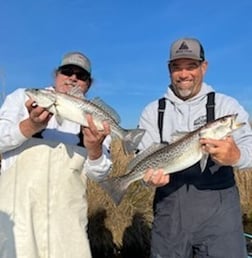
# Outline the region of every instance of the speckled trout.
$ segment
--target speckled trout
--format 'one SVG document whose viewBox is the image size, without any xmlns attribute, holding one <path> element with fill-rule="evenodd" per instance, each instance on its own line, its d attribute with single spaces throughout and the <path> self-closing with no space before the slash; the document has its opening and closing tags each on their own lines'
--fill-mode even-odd
<svg viewBox="0 0 252 258">
<path fill-rule="evenodd" d="M 109 124 L 111 129 L 111 137 L 116 139 L 116 137 L 121 139 L 125 154 L 128 154 L 134 151 L 137 147 L 144 134 L 145 130 L 141 129 L 125 129 L 120 126 L 120 118 L 117 112 L 103 101 L 99 98 L 94 98 L 93 100 L 89 100 L 85 99 L 82 93 L 76 87 L 76 90 L 69 93 L 62 93 L 47 89 L 31 89 L 26 89 L 25 92 L 29 97 L 35 101 L 38 106 L 46 108 L 50 112 L 54 114 L 59 124 L 65 119 L 75 122 L 83 126 L 88 126 L 86 118 L 86 114 L 91 114 L 93 118 L 95 124 L 99 130 L 103 130 L 103 126 L 102 122 L 106 120 Z"/>
<path fill-rule="evenodd" d="M 101 185 L 114 201 L 117 206 L 120 203 L 130 184 L 143 178 L 145 173 L 148 168 L 159 169 L 164 169 L 165 174 L 168 174 L 178 172 L 191 166 L 200 161 L 201 172 L 203 172 L 206 166 L 208 154 L 203 152 L 202 148 L 199 142 L 200 137 L 201 138 L 222 139 L 230 134 L 245 124 L 245 123 L 236 123 L 237 113 L 219 118 L 212 122 L 210 122 L 203 126 L 187 134 L 170 144 L 154 144 L 145 150 L 130 161 L 127 167 L 126 172 L 124 175 L 117 177 L 110 177 L 100 182 Z"/>
</svg>

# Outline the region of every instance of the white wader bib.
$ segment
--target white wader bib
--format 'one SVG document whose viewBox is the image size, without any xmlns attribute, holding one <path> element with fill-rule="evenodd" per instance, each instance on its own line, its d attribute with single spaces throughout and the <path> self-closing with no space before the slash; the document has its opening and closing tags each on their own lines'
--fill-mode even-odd
<svg viewBox="0 0 252 258">
<path fill-rule="evenodd" d="M 91 258 L 89 243 L 86 230 L 87 222 L 86 181 L 86 176 L 81 174 L 85 160 L 84 155 L 84 148 L 36 139 L 30 139 L 20 147 L 21 150 L 17 157 L 16 162 L 6 171 L 0 177 L 0 258 Z"/>
</svg>

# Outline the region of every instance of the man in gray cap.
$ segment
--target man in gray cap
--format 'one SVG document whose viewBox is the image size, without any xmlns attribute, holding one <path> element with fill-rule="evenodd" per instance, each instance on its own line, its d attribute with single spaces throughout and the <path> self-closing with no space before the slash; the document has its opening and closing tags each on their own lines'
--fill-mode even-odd
<svg viewBox="0 0 252 258">
<path fill-rule="evenodd" d="M 229 258 L 247 258 L 242 223 L 239 196 L 234 177 L 233 168 L 241 168 L 252 167 L 252 133 L 249 121 L 249 115 L 234 98 L 214 91 L 212 87 L 204 82 L 204 76 L 207 70 L 208 63 L 205 59 L 204 50 L 200 42 L 193 38 L 183 38 L 174 42 L 171 46 L 168 66 L 171 82 L 163 98 L 154 101 L 146 106 L 141 115 L 139 123 L 139 127 L 146 130 L 139 147 L 141 152 L 155 142 L 165 142 L 170 143 L 174 141 L 176 135 L 193 131 L 207 122 L 229 114 L 238 114 L 238 121 L 246 123 L 244 127 L 233 135 L 221 140 L 201 139 L 202 148 L 210 154 L 205 170 L 201 171 L 199 162 L 184 170 L 170 175 L 165 175 L 163 169 L 150 168 L 143 179 L 146 183 L 156 187 L 154 202 L 154 216 L 151 245 L 151 258 L 190 258 L 194 257 Z"/>
<path fill-rule="evenodd" d="M 104 131 L 97 130 L 91 115 L 86 116 L 89 126 L 85 128 L 76 123 L 66 120 L 61 123 L 45 109 L 39 106 L 25 95 L 25 89 L 18 89 L 6 97 L 0 111 L 0 150 L 2 157 L 0 184 L 0 258 L 19 258 L 23 257 L 30 258 L 48 257 L 59 258 L 91 258 L 91 254 L 86 230 L 87 220 L 86 180 L 87 176 L 95 180 L 99 180 L 106 176 L 111 165 L 106 145 L 103 141 L 110 132 L 109 125 L 104 122 Z M 57 92 L 68 93 L 73 87 L 79 87 L 84 96 L 89 89 L 92 82 L 90 61 L 85 55 L 79 52 L 72 52 L 65 55 L 55 73 L 54 84 L 47 88 Z"/>
</svg>

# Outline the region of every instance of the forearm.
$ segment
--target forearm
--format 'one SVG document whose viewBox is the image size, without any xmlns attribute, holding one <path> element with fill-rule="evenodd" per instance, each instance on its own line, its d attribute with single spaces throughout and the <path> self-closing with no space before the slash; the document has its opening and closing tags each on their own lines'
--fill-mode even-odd
<svg viewBox="0 0 252 258">
<path fill-rule="evenodd" d="M 234 165 L 236 168 L 240 169 L 247 168 L 251 168 L 252 166 L 252 132 L 249 124 L 245 125 L 245 126 L 235 133 L 234 138 L 240 151 L 240 157 L 238 160 Z"/>
<path fill-rule="evenodd" d="M 0 152 L 3 153 L 5 152 L 16 148 L 26 141 L 27 139 L 21 132 L 18 124 L 15 124 L 2 122 L 0 128 L 0 136 L 1 134 L 0 143 Z"/>
<path fill-rule="evenodd" d="M 3 153 L 10 150 L 14 149 L 20 145 L 28 139 L 25 136 L 21 131 L 19 125 L 20 122 L 28 117 L 28 112 L 24 104 L 26 98 L 23 93 L 23 89 L 18 89 L 18 90 L 7 96 L 0 110 L 0 121 L 1 119 L 0 128 L 0 136 L 1 134 L 0 143 L 0 151 Z"/>
<path fill-rule="evenodd" d="M 246 145 L 244 145 L 240 147 L 240 157 L 236 163 L 235 162 L 234 167 L 239 168 L 237 169 L 252 168 L 252 146 L 250 147 Z"/>
<path fill-rule="evenodd" d="M 25 136 L 23 137 L 29 138 L 31 137 L 36 133 L 42 130 L 44 128 L 42 127 L 36 123 L 33 122 L 30 117 L 20 122 L 19 126 L 20 132 Z"/>
</svg>

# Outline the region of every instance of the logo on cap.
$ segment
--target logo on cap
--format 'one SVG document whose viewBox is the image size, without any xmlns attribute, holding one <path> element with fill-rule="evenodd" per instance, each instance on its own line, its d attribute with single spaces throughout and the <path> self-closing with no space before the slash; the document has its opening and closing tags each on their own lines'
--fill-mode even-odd
<svg viewBox="0 0 252 258">
<path fill-rule="evenodd" d="M 189 48 L 186 43 L 187 42 L 183 41 L 179 48 L 179 49 L 183 50 L 184 49 L 189 49 Z"/>
<path fill-rule="evenodd" d="M 176 49 L 176 53 L 182 53 L 180 54 L 185 53 L 192 53 L 192 50 L 190 50 L 186 42 L 184 41 L 183 41 L 178 49 L 177 51 Z"/>
<path fill-rule="evenodd" d="M 205 60 L 204 56 L 204 52 L 203 48 L 198 40 L 193 38 L 185 38 L 177 40 L 173 43 L 170 49 L 170 61 L 177 59 L 184 58 L 192 59 L 197 60 L 201 60 L 201 61 Z"/>
</svg>

